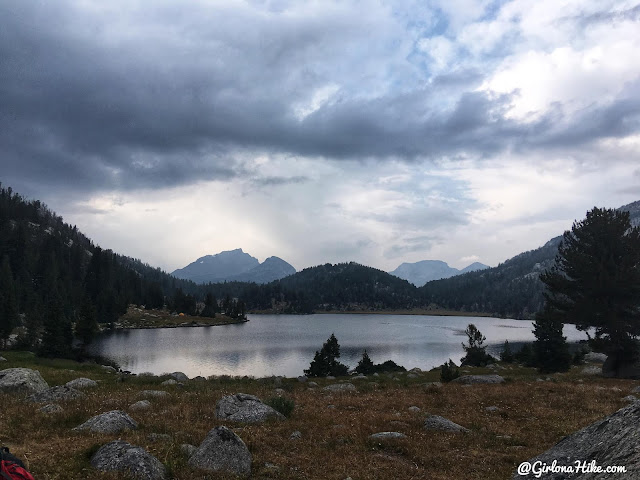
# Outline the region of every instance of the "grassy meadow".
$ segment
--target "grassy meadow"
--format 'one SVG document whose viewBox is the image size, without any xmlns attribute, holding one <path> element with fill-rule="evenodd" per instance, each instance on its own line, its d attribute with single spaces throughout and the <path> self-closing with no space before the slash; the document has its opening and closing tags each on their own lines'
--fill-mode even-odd
<svg viewBox="0 0 640 480">
<path fill-rule="evenodd" d="M 165 465 L 174 479 L 224 479 L 236 477 L 191 469 L 179 445 L 186 443 L 198 446 L 210 429 L 223 424 L 233 429 L 247 445 L 253 457 L 251 478 L 262 479 L 438 479 L 464 479 L 501 480 L 510 478 L 519 463 L 546 450 L 567 435 L 627 405 L 623 398 L 640 382 L 603 378 L 581 373 L 583 366 L 574 367 L 569 373 L 541 376 L 533 369 L 505 364 L 496 369 L 468 368 L 469 373 L 499 373 L 508 380 L 504 384 L 466 386 L 448 383 L 438 387 L 424 385 L 439 380 L 439 371 L 385 375 L 354 381 L 357 393 L 328 394 L 321 387 L 341 380 L 318 379 L 316 389 L 294 379 L 264 379 L 217 377 L 170 386 L 159 385 L 166 377 L 140 375 L 121 378 L 97 365 L 38 358 L 27 352 L 6 351 L 0 368 L 24 367 L 38 369 L 50 386 L 59 385 L 76 378 L 87 377 L 100 382 L 97 388 L 86 390 L 87 398 L 60 403 L 65 411 L 50 415 L 39 412 L 41 405 L 28 403 L 16 396 L 0 393 L 0 442 L 22 459 L 37 480 L 70 479 L 117 479 L 123 476 L 93 470 L 88 459 L 102 445 L 118 438 L 145 448 Z M 222 396 L 241 392 L 256 395 L 265 401 L 279 393 L 296 404 L 289 419 L 250 426 L 215 419 L 215 404 Z M 92 416 L 115 409 L 125 410 L 140 424 L 137 430 L 110 435 L 71 431 Z M 438 414 L 472 430 L 462 434 L 425 431 L 422 423 L 427 414 Z M 167 398 L 149 398 L 152 408 L 131 413 L 129 406 L 141 399 L 140 392 L 151 389 L 167 390 L 171 395 Z M 386 430 L 406 433 L 407 439 L 379 443 L 369 440 L 369 435 Z M 153 433 L 169 434 L 171 439 L 154 441 L 148 436 Z M 289 439 L 294 430 L 302 433 L 299 439 Z M 497 406 L 497 412 L 486 411 L 488 406 Z M 420 407 L 420 412 L 409 411 L 410 406 Z"/>
</svg>

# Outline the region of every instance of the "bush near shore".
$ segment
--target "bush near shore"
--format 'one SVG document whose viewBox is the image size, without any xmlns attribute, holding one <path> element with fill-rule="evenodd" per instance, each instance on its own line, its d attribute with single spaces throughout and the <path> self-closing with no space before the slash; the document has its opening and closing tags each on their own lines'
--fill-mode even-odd
<svg viewBox="0 0 640 480">
<path fill-rule="evenodd" d="M 340 394 L 323 392 L 322 387 L 341 380 L 314 379 L 319 385 L 312 388 L 297 379 L 264 379 L 217 377 L 167 386 L 159 385 L 169 376 L 120 376 L 93 365 L 66 360 L 37 358 L 26 352 L 7 351 L 0 354 L 8 360 L 0 364 L 0 368 L 24 367 L 38 370 L 50 385 L 60 385 L 81 376 L 99 381 L 99 387 L 86 391 L 87 397 L 62 403 L 63 413 L 45 414 L 38 411 L 41 405 L 29 403 L 18 397 L 1 393 L 0 440 L 24 461 L 37 479 L 117 479 L 117 474 L 98 472 L 89 465 L 90 456 L 102 445 L 118 438 L 145 448 L 166 466 L 174 479 L 217 479 L 236 478 L 231 476 L 208 474 L 190 468 L 180 445 L 186 443 L 198 445 L 212 427 L 224 424 L 236 431 L 253 455 L 252 478 L 299 479 L 355 479 L 425 478 L 509 479 L 519 463 L 543 452 L 564 437 L 626 405 L 624 398 L 640 381 L 601 378 L 581 372 L 585 366 L 575 366 L 568 373 L 541 377 L 534 369 L 502 363 L 492 368 L 462 368 L 461 374 L 499 373 L 508 380 L 504 384 L 463 386 L 459 384 L 429 385 L 439 381 L 440 368 L 427 372 L 399 372 L 352 380 L 358 391 Z M 287 420 L 247 426 L 215 419 L 215 404 L 223 396 L 241 392 L 267 399 L 279 394 L 296 405 Z M 95 415 L 118 408 L 128 412 L 140 425 L 138 430 L 112 435 L 74 432 L 70 430 Z M 443 416 L 471 430 L 462 434 L 426 431 L 422 424 L 428 414 Z M 142 390 L 159 389 L 169 391 L 169 397 L 152 399 L 149 410 L 131 411 L 128 407 L 139 400 Z M 370 434 L 388 431 L 404 433 L 406 438 L 380 442 L 369 439 Z M 289 438 L 296 431 L 302 434 L 296 439 Z"/>
</svg>

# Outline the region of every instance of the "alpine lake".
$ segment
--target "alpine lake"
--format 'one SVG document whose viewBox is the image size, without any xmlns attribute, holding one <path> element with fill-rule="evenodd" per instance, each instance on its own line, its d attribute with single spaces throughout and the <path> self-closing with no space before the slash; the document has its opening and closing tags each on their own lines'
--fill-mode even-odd
<svg viewBox="0 0 640 480">
<path fill-rule="evenodd" d="M 520 343 L 534 341 L 532 321 L 479 317 L 369 314 L 255 315 L 250 314 L 246 323 L 215 326 L 116 330 L 104 333 L 93 342 L 90 351 L 115 361 L 122 369 L 135 373 L 150 372 L 156 374 L 180 371 L 191 377 L 218 375 L 263 377 L 272 376 L 296 377 L 300 375 L 333 332 L 337 338 L 341 348 L 341 362 L 355 368 L 365 348 L 375 364 L 390 360 L 409 369 L 416 367 L 426 370 L 439 366 L 450 359 L 458 364 L 464 355 L 462 343 L 468 341 L 464 331 L 471 322 L 485 335 L 489 353 L 498 356 L 506 339 L 517 350 Z M 573 325 L 565 325 L 564 334 L 570 342 L 586 339 L 586 333 L 577 330 Z"/>
</svg>

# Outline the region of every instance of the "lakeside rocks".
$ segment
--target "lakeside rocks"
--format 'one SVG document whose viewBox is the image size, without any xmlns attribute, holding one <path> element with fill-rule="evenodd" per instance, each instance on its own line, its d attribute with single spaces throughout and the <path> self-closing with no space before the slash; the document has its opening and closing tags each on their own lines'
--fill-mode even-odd
<svg viewBox="0 0 640 480">
<path fill-rule="evenodd" d="M 273 408 L 261 402 L 259 398 L 252 395 L 241 393 L 233 395 L 225 396 L 217 402 L 215 412 L 216 418 L 223 420 L 227 420 L 248 423 L 260 423 L 269 419 L 284 420 L 284 416 Z"/>
<path fill-rule="evenodd" d="M 65 385 L 72 388 L 77 389 L 81 389 L 94 388 L 98 386 L 98 383 L 95 381 L 87 378 L 81 377 L 82 378 L 77 378 L 66 383 Z"/>
<path fill-rule="evenodd" d="M 467 428 L 461 426 L 443 417 L 436 415 L 430 415 L 425 419 L 424 424 L 424 428 L 428 430 L 435 430 L 449 432 L 470 432 Z"/>
<path fill-rule="evenodd" d="M 595 464 L 604 468 L 611 466 L 626 466 L 626 473 L 622 474 L 592 473 L 583 472 L 578 475 L 547 472 L 538 477 L 533 471 L 526 475 L 521 475 L 517 472 L 512 476 L 512 480 L 523 480 L 537 478 L 544 480 L 561 480 L 573 478 L 579 478 L 583 480 L 602 480 L 618 478 L 640 478 L 640 457 L 637 453 L 640 449 L 640 433 L 638 429 L 640 422 L 640 403 L 635 402 L 563 439 L 547 451 L 529 460 L 530 465 L 538 461 L 551 465 L 555 460 L 558 466 L 575 466 L 575 461 L 586 462 L 595 461 Z"/>
<path fill-rule="evenodd" d="M 17 394 L 25 396 L 40 392 L 49 388 L 48 384 L 42 377 L 39 371 L 25 368 L 11 368 L 0 371 L 0 392 L 5 393 Z"/>
<path fill-rule="evenodd" d="M 457 378 L 451 381 L 451 383 L 459 383 L 464 385 L 485 384 L 495 384 L 504 383 L 505 379 L 501 376 L 496 374 L 487 374 L 485 375 L 465 375 Z"/>
<path fill-rule="evenodd" d="M 54 386 L 29 396 L 26 400 L 35 403 L 55 403 L 61 401 L 73 400 L 87 397 L 84 393 L 71 387 L 64 385 L 59 386 Z"/>
<path fill-rule="evenodd" d="M 107 472 L 111 471 L 120 472 L 141 480 L 167 480 L 168 478 L 166 470 L 163 464 L 156 458 L 141 447 L 132 445 L 123 441 L 117 440 L 104 445 L 98 449 L 91 459 L 91 465 L 96 469 Z"/>
<path fill-rule="evenodd" d="M 121 432 L 125 430 L 132 430 L 137 429 L 138 425 L 128 414 L 120 410 L 114 410 L 93 417 L 72 430 L 77 431 L 88 430 L 92 432 L 99 433 L 113 434 Z"/>
<path fill-rule="evenodd" d="M 201 444 L 189 458 L 188 463 L 190 466 L 210 471 L 217 472 L 221 471 L 228 472 L 238 475 L 249 475 L 251 471 L 252 456 L 244 442 L 234 432 L 223 426 L 211 429 Z"/>
</svg>

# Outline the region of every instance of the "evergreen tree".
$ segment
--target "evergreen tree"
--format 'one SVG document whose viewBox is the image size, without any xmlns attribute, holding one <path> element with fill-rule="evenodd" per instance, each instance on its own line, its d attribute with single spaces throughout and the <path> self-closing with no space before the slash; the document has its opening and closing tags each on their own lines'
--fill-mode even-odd
<svg viewBox="0 0 640 480">
<path fill-rule="evenodd" d="M 505 340 L 502 351 L 501 351 L 500 355 L 500 359 L 502 362 L 511 363 L 515 360 L 515 357 L 513 352 L 510 347 L 509 342 Z"/>
<path fill-rule="evenodd" d="M 61 298 L 56 292 L 52 292 L 51 298 L 48 304 L 44 318 L 44 330 L 40 347 L 39 354 L 46 357 L 68 357 L 71 352 L 73 337 L 71 323 L 65 315 Z"/>
<path fill-rule="evenodd" d="M 361 359 L 356 367 L 355 371 L 360 374 L 367 375 L 375 373 L 376 369 L 374 363 L 370 358 L 365 348 Z"/>
<path fill-rule="evenodd" d="M 83 302 L 76 322 L 75 331 L 76 336 L 81 340 L 83 348 L 87 346 L 94 338 L 98 331 L 97 314 L 94 306 L 89 298 L 87 296 Z"/>
<path fill-rule="evenodd" d="M 333 332 L 329 339 L 323 345 L 321 350 L 316 352 L 313 360 L 310 365 L 310 368 L 303 371 L 307 376 L 316 377 L 325 377 L 330 375 L 335 376 L 342 376 L 348 374 L 348 366 L 336 361 L 340 356 L 340 346 Z"/>
<path fill-rule="evenodd" d="M 477 328 L 474 324 L 469 324 L 465 332 L 468 338 L 468 345 L 462 344 L 466 354 L 461 361 L 461 365 L 476 366 L 486 366 L 487 364 L 494 363 L 495 359 L 486 353 L 486 348 L 483 344 L 486 338 Z"/>
<path fill-rule="evenodd" d="M 594 328 L 594 335 L 589 340 L 594 349 L 608 354 L 614 371 L 618 371 L 621 366 L 632 362 L 638 357 L 638 345 L 636 339 L 640 334 L 640 228 L 631 226 L 629 212 L 595 208 L 586 213 L 586 218 L 573 224 L 571 231 L 565 232 L 553 267 L 540 276 L 547 289 L 545 294 L 546 304 L 544 316 L 563 323 L 574 323 L 578 329 L 585 331 Z"/>
<path fill-rule="evenodd" d="M 4 256 L 2 262 L 0 273 L 0 341 L 3 345 L 15 327 L 19 325 L 19 318 L 13 278 L 8 256 Z"/>
<path fill-rule="evenodd" d="M 200 316 L 213 318 L 218 310 L 217 301 L 215 297 L 211 292 L 207 292 L 204 303 L 204 307 L 200 314 Z"/>
<path fill-rule="evenodd" d="M 536 339 L 533 343 L 533 355 L 534 361 L 541 373 L 563 372 L 569 370 L 572 362 L 572 358 L 566 338 L 563 334 L 563 324 L 557 315 L 548 314 L 550 312 L 546 309 L 537 316 L 534 325 L 534 334 Z"/>
</svg>

